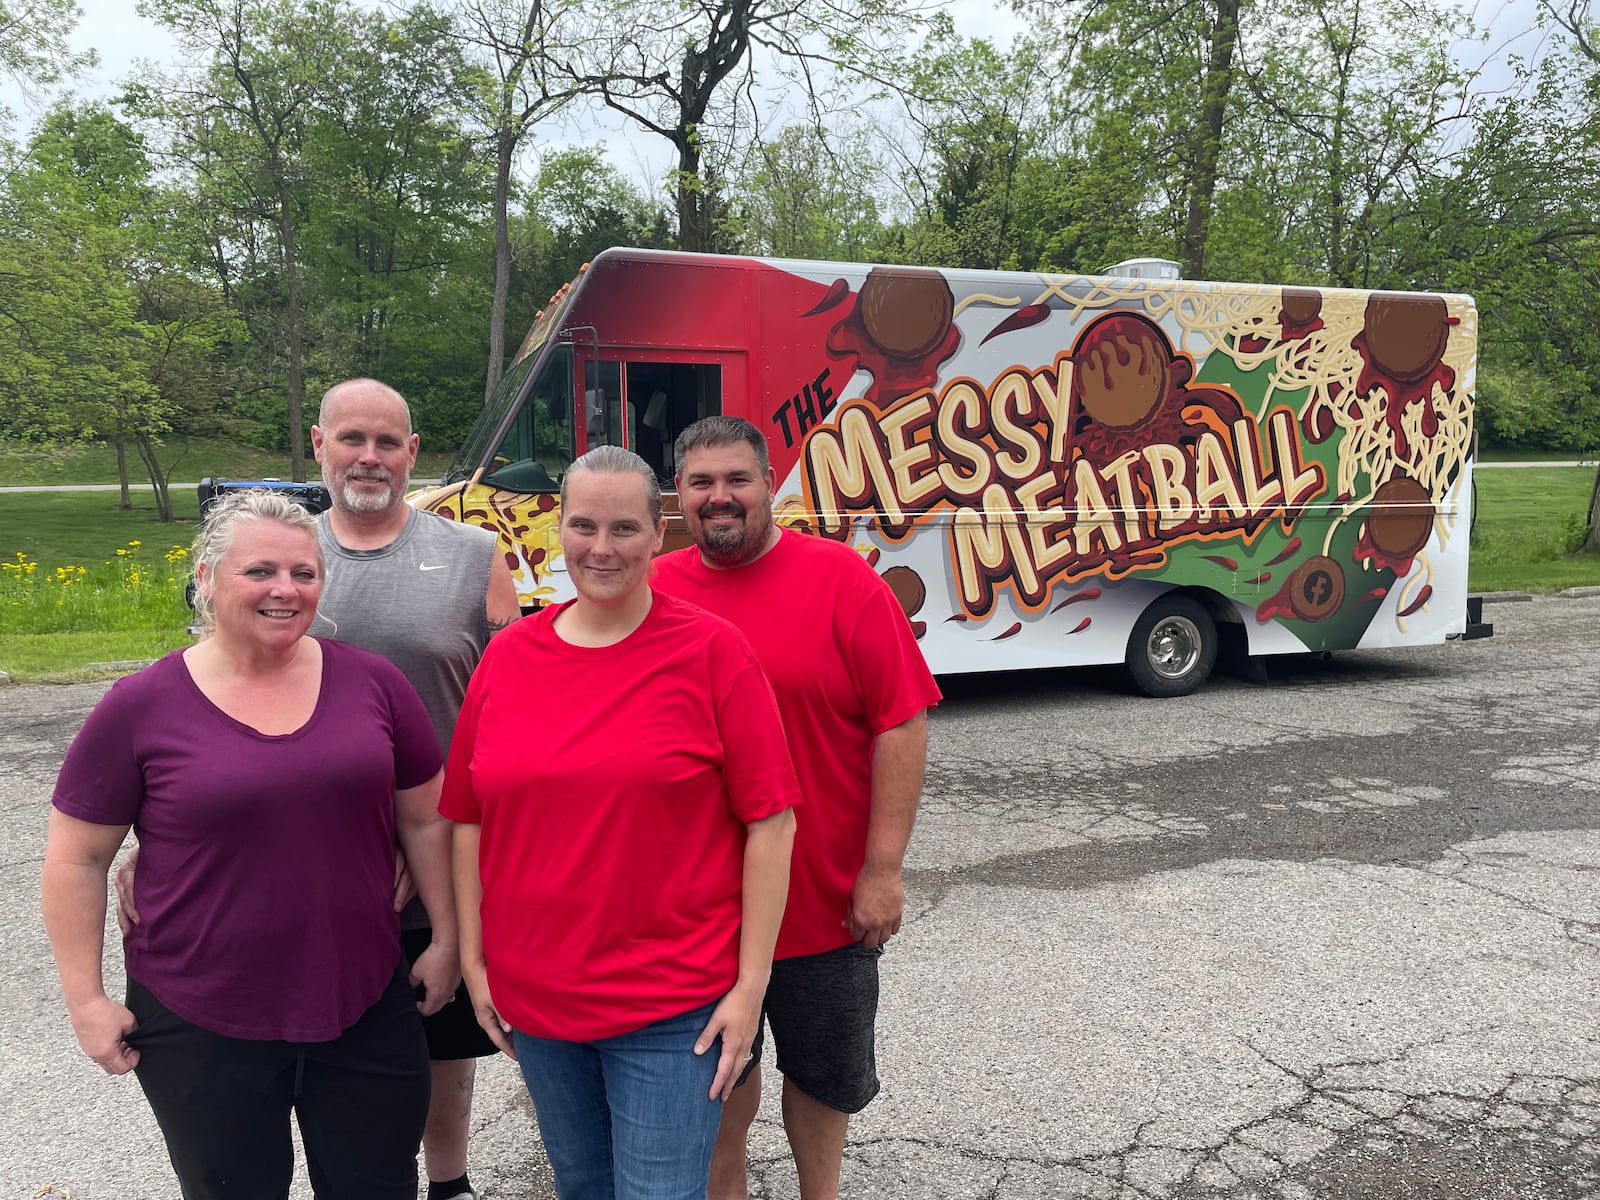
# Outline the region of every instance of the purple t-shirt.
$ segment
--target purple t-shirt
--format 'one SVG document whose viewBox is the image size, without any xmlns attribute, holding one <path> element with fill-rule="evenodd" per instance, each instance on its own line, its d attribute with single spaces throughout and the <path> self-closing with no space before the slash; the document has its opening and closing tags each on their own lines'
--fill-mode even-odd
<svg viewBox="0 0 1600 1200">
<path fill-rule="evenodd" d="M 89 716 L 65 757 L 52 802 L 65 814 L 97 824 L 131 824 L 141 842 L 133 896 L 142 920 L 123 941 L 128 973 L 183 1019 L 227 1037 L 314 1042 L 334 1039 L 380 997 L 399 961 L 398 921 L 392 906 L 396 833 L 394 791 L 426 784 L 442 765 L 437 737 L 422 702 L 400 671 L 380 656 L 321 638 L 322 686 L 312 718 L 293 734 L 264 735 L 224 714 L 196 687 L 179 651 L 114 685 Z"/>
</svg>

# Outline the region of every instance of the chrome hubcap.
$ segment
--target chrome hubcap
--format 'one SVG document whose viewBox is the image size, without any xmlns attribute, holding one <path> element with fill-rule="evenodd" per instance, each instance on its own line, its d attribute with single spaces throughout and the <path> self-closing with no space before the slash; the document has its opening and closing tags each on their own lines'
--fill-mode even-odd
<svg viewBox="0 0 1600 1200">
<path fill-rule="evenodd" d="M 1152 630 L 1147 643 L 1147 660 L 1157 674 L 1169 679 L 1182 678 L 1194 668 L 1199 659 L 1201 651 L 1201 634 L 1192 620 L 1180 615 L 1171 615 L 1158 622 Z"/>
</svg>

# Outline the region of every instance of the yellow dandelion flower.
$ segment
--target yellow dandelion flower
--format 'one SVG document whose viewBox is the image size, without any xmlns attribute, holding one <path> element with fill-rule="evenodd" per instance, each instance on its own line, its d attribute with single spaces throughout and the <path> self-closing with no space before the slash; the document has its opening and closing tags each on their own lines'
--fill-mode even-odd
<svg viewBox="0 0 1600 1200">
<path fill-rule="evenodd" d="M 126 556 L 128 552 L 127 550 L 122 548 L 118 548 L 115 553 L 119 556 Z"/>
<path fill-rule="evenodd" d="M 142 542 L 139 540 L 132 540 L 127 544 L 131 547 L 138 547 L 142 545 Z"/>
</svg>

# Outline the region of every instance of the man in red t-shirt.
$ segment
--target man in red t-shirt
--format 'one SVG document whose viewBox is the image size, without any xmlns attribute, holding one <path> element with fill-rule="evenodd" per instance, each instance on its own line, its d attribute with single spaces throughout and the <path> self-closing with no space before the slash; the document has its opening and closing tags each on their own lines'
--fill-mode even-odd
<svg viewBox="0 0 1600 1200">
<path fill-rule="evenodd" d="M 924 779 L 928 710 L 941 696 L 892 591 L 856 551 L 840 543 L 779 528 L 772 518 L 776 480 L 761 431 L 738 417 L 709 417 L 688 428 L 675 443 L 679 503 L 695 545 L 657 559 L 653 586 L 726 618 L 744 633 L 773 684 L 801 789 L 788 898 L 765 1005 L 783 1081 L 783 1119 L 796 1163 L 802 1200 L 835 1200 L 848 1121 L 878 1093 L 874 1045 L 879 959 L 884 944 L 900 927 L 904 903 L 902 866 Z M 724 1110 L 708 1192 L 710 1200 L 743 1200 L 748 1195 L 746 1137 L 760 1100 L 760 1031 L 751 1064 Z"/>
</svg>

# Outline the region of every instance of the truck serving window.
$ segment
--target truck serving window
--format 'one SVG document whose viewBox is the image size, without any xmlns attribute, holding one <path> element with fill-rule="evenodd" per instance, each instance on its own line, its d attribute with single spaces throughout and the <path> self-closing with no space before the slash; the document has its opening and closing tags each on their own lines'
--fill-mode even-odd
<svg viewBox="0 0 1600 1200">
<path fill-rule="evenodd" d="M 717 364 L 649 361 L 605 361 L 584 363 L 584 404 L 587 444 L 590 448 L 603 444 L 623 445 L 637 453 L 655 470 L 663 485 L 670 487 L 674 476 L 673 450 L 677 435 L 700 418 L 722 413 L 721 367 Z"/>
<path fill-rule="evenodd" d="M 526 390 L 521 406 L 496 451 L 482 481 L 499 489 L 526 493 L 559 491 L 561 478 L 574 455 L 573 404 L 572 386 L 573 374 L 572 350 L 565 345 L 553 349 L 531 387 Z M 509 374 L 501 390 L 514 383 Z"/>
</svg>

